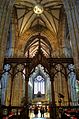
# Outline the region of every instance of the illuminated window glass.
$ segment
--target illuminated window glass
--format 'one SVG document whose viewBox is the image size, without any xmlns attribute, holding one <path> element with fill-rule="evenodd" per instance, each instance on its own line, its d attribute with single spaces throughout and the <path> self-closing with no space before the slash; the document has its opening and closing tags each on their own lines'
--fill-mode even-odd
<svg viewBox="0 0 79 119">
<path fill-rule="evenodd" d="M 34 94 L 38 94 L 36 93 L 41 92 L 41 94 L 45 94 L 45 81 L 43 77 L 39 75 L 39 76 L 36 77 L 34 81 Z"/>
</svg>

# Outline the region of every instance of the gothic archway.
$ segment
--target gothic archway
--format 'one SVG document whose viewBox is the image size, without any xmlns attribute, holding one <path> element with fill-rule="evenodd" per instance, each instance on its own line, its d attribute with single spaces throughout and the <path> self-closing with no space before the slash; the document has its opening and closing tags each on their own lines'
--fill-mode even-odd
<svg viewBox="0 0 79 119">
<path fill-rule="evenodd" d="M 44 72 L 50 76 L 50 65 L 47 59 L 48 58 L 52 57 L 51 56 L 52 48 L 48 40 L 45 36 L 41 36 L 41 34 L 37 34 L 39 35 L 31 36 L 33 37 L 29 39 L 31 40 L 28 40 L 27 44 L 26 44 L 24 52 L 26 57 L 27 58 L 31 58 L 31 63 L 29 65 L 29 78 L 33 73 L 34 72 L 35 72 L 36 67 L 42 66 L 40 67 L 41 71 L 42 69 L 43 66 L 44 70 L 45 71 L 42 71 L 43 72 L 40 76 L 40 72 L 41 72 L 40 70 L 38 71 L 39 73 L 36 74 L 38 74 L 37 78 L 39 76 L 43 78 L 42 75 L 44 75 Z M 33 86 L 34 81 L 32 84 Z M 51 87 L 50 90 L 51 92 Z M 52 99 L 51 100 L 52 102 Z"/>
<path fill-rule="evenodd" d="M 75 2 L 74 1 L 71 1 L 68 3 L 68 1 L 67 0 L 65 1 L 65 0 L 63 0 L 64 7 L 67 14 L 67 18 L 69 22 L 68 23 L 71 25 L 71 27 L 69 27 L 70 31 L 72 31 L 72 32 L 70 32 L 71 35 L 70 36 L 72 41 L 72 45 L 73 45 L 73 51 L 74 51 L 74 49 L 76 49 L 76 52 L 73 54 L 76 55 L 74 58 L 77 58 L 74 60 L 74 63 L 75 61 L 77 62 L 75 63 L 77 68 L 78 68 L 78 57 L 75 57 L 79 55 L 77 54 L 78 53 L 78 50 L 79 48 L 78 48 L 79 46 L 78 47 L 75 47 L 78 43 L 77 43 L 78 42 L 78 37 L 76 37 L 78 35 L 78 32 L 76 32 L 76 29 L 78 29 L 77 24 L 79 25 L 77 16 L 78 14 L 77 13 L 76 7 L 74 7 L 74 10 L 73 10 L 73 6 L 75 6 Z M 6 39 L 3 37 L 4 38 L 1 44 L 1 47 L 2 47 L 2 52 L 4 56 L 4 53 L 3 53 L 5 51 L 3 50 L 4 39 Z M 43 21 L 43 25 L 45 26 L 45 24 L 44 21 L 41 18 L 40 21 Z M 74 15 L 75 13 L 74 10 L 76 11 L 76 15 Z M 60 5 L 60 4 L 58 6 L 62 6 L 62 4 Z M 9 17 L 7 16 L 6 20 Z M 12 5 L 14 4 L 8 3 Z M 76 20 L 77 20 L 77 24 L 76 24 Z M 2 65 L 2 61 L 1 61 L 1 65 Z M 4 31 L 3 34 L 5 34 Z M 75 33 L 76 35 L 73 34 Z M 51 3 L 53 3 L 52 1 Z M 74 21 L 74 23 L 72 23 Z M 6 26 L 10 24 L 8 24 Z M 71 30 L 70 28 L 72 28 Z M 72 36 L 74 37 L 72 38 Z M 6 12 L 7 13 L 8 11 Z M 40 29 L 39 29 L 38 32 Z M 50 3 L 48 2 L 50 4 Z M 47 3 L 45 5 L 46 5 Z M 10 15 L 12 15 L 10 14 Z M 76 16 L 74 17 L 74 16 Z M 33 24 L 33 25 L 35 25 Z M 75 46 L 74 45 L 75 44 Z M 10 8 L 11 9 L 11 8 Z M 49 10 L 49 9 L 48 9 Z M 68 11 L 68 12 L 67 11 Z M 69 19 L 68 18 L 69 18 Z M 76 18 L 77 18 L 77 19 Z M 2 23 L 2 22 L 1 22 Z M 74 28 L 75 28 L 75 29 Z M 5 36 L 5 35 L 4 35 Z M 72 39 L 73 39 L 73 40 Z M 2 57 L 2 56 L 1 56 Z"/>
</svg>

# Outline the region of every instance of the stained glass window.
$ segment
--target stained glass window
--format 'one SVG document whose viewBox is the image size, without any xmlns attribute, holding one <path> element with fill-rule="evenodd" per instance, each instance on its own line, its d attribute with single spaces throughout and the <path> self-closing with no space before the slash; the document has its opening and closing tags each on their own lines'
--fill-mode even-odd
<svg viewBox="0 0 79 119">
<path fill-rule="evenodd" d="M 34 79 L 34 94 L 38 94 L 36 93 L 41 92 L 41 94 L 45 94 L 45 79 L 41 76 L 40 75 L 38 76 Z"/>
</svg>

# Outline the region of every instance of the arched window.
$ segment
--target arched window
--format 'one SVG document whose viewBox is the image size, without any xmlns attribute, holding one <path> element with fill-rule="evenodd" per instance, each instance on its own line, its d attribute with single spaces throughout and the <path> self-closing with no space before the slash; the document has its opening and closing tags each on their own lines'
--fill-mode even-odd
<svg viewBox="0 0 79 119">
<path fill-rule="evenodd" d="M 45 80 L 42 76 L 38 75 L 34 80 L 34 94 L 38 94 L 36 93 L 41 92 L 41 94 L 45 94 Z"/>
</svg>

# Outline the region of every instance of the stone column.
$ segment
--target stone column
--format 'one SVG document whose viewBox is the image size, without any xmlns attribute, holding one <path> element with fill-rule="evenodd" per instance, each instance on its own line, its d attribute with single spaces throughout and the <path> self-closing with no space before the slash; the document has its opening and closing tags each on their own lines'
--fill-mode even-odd
<svg viewBox="0 0 79 119">
<path fill-rule="evenodd" d="M 76 8 L 75 1 L 76 0 L 62 0 L 63 2 L 67 17 L 68 25 L 69 29 L 70 39 L 72 44 L 71 48 L 72 47 L 73 56 L 74 62 L 76 68 L 77 76 L 78 76 L 77 79 L 79 79 L 79 20 L 78 19 L 79 15 L 78 17 L 78 12 Z"/>
<path fill-rule="evenodd" d="M 5 55 L 6 49 L 7 39 L 9 27 L 9 25 L 11 17 L 11 13 L 13 5 L 13 4 L 15 0 L 1 0 L 0 3 L 0 70 L 4 69 L 3 68 L 3 63 Z"/>
<path fill-rule="evenodd" d="M 65 57 L 64 51 L 64 47 L 66 46 L 64 46 L 65 42 L 64 44 L 64 40 L 65 26 L 65 12 L 63 6 L 60 11 L 59 20 L 58 32 L 58 36 L 59 48 L 59 57 Z"/>
<path fill-rule="evenodd" d="M 19 49 L 20 51 L 19 55 L 18 53 L 17 50 L 16 50 L 18 42 L 19 42 L 19 30 L 18 25 L 17 14 L 15 6 L 13 9 L 12 15 L 13 13 L 12 22 L 12 45 L 13 53 L 13 57 L 19 57 L 17 56 L 22 55 L 21 53 L 21 49 Z"/>
<path fill-rule="evenodd" d="M 11 26 L 11 34 L 12 38 L 11 36 L 12 48 L 11 46 L 12 54 L 11 53 L 12 57 L 14 57 L 13 54 L 14 56 L 15 45 L 16 39 L 17 41 L 16 36 L 16 30 L 15 19 L 14 10 L 13 8 L 12 13 Z"/>
</svg>

